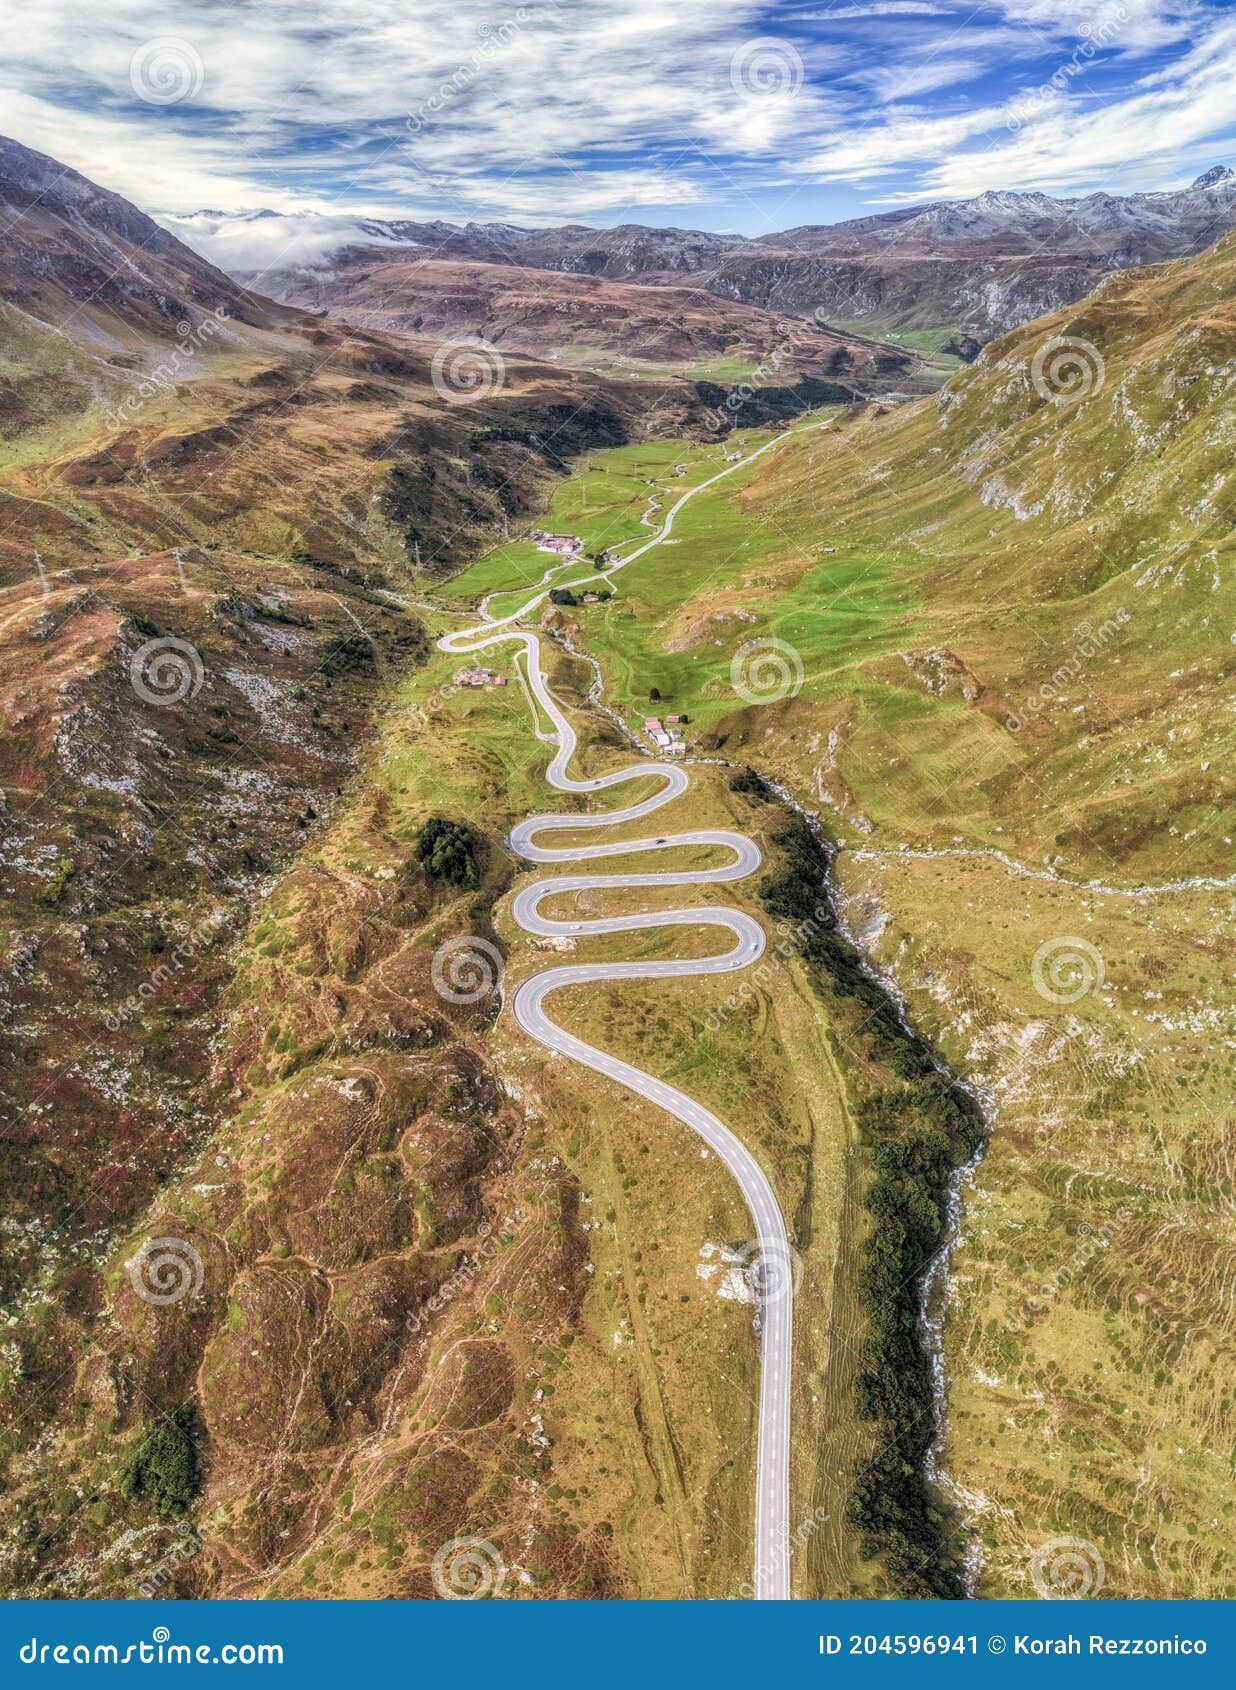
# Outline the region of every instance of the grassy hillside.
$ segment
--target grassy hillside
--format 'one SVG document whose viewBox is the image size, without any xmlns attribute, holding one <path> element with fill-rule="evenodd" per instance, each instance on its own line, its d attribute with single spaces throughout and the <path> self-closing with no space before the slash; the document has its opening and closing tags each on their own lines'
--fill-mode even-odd
<svg viewBox="0 0 1236 1690">
<path fill-rule="evenodd" d="M 808 431 L 686 507 L 674 539 L 616 578 L 617 601 L 570 612 L 575 638 L 600 656 L 613 698 L 635 718 L 655 685 L 668 708 L 691 715 L 694 742 L 780 775 L 843 839 L 838 869 L 856 930 L 905 991 L 913 1015 L 989 1098 L 996 1131 L 968 1195 L 947 1337 L 953 1411 L 945 1457 L 982 1535 L 981 1591 L 1029 1595 L 1058 1538 L 1081 1537 L 1093 1576 L 1111 1596 L 1228 1592 L 1223 1546 L 1236 1500 L 1230 1457 L 1234 1399 L 1215 1374 L 1232 1341 L 1232 1310 L 1221 1289 L 1232 1258 L 1226 1105 L 1232 1026 L 1224 956 L 1230 942 L 1233 608 L 1230 474 L 1236 339 L 1236 246 L 1230 238 L 1196 259 L 1112 278 L 1092 301 L 996 342 L 937 398 L 889 415 L 862 409 Z M 783 641 L 761 669 L 750 642 Z"/>
<path fill-rule="evenodd" d="M 182 1593 L 430 1595 L 433 1552 L 456 1534 L 494 1541 L 523 1595 L 735 1594 L 746 1562 L 755 1351 L 749 1315 L 714 1270 L 747 1228 L 729 1183 L 674 1128 L 523 1042 L 490 1002 L 450 1008 L 433 988 L 433 955 L 448 938 L 480 933 L 503 949 L 512 984 L 545 959 L 510 921 L 503 830 L 546 800 L 521 688 L 461 693 L 448 660 L 388 594 L 417 552 L 448 567 L 542 500 L 545 475 L 580 454 L 550 518 L 595 546 L 638 543 L 648 510 L 716 472 L 715 445 L 623 444 L 649 396 L 584 377 L 589 395 L 518 361 L 510 391 L 477 409 L 436 404 L 416 349 L 315 323 L 229 345 L 104 435 L 101 406 L 132 390 L 6 316 L 0 379 L 24 409 L 0 459 L 7 970 L 3 1000 L 11 1186 L 23 1202 L 7 1269 L 22 1292 L 0 1374 L 7 1490 L 5 1588 L 122 1594 L 154 1567 Z M 635 726 L 651 694 L 689 720 L 691 749 L 778 775 L 842 840 L 837 871 L 852 928 L 905 994 L 912 1017 L 988 1099 L 995 1131 L 968 1190 L 946 1337 L 952 1411 L 944 1459 L 981 1540 L 981 1592 L 1031 1594 L 1060 1537 L 1082 1538 L 1093 1585 L 1114 1596 L 1228 1593 L 1235 1397 L 1223 1369 L 1231 1348 L 1230 1056 L 1231 512 L 1236 246 L 1229 240 L 1197 260 L 1112 279 L 1092 302 L 995 343 L 934 401 L 828 415 L 684 507 L 671 541 L 613 577 L 614 601 L 546 613 L 556 631 L 600 660 L 610 702 Z M 865 1233 L 862 1105 L 889 1077 L 799 956 L 786 954 L 736 1008 L 717 982 L 638 987 L 563 1001 L 566 1022 L 708 1101 L 760 1145 L 803 1258 L 794 1486 L 801 1594 L 882 1592 L 845 1524 L 845 1477 L 871 1446 L 851 1394 L 865 1339 L 853 1273 Z M 666 825 L 739 826 L 770 846 L 780 818 L 703 764 Z M 553 560 L 514 540 L 432 590 L 441 610 L 538 575 Z M 480 883 L 453 888 L 416 862 L 417 831 L 432 813 L 470 824 Z M 168 1307 L 139 1293 L 142 1240 L 188 1244 L 203 1282 Z M 133 688 L 139 649 L 187 640 L 201 666 L 172 710 Z M 590 770 L 624 759 L 613 722 L 584 708 L 587 668 L 562 657 L 554 681 L 583 723 Z M 598 941 L 595 954 L 659 954 L 660 935 Z M 30 367 L 63 384 L 64 407 L 48 406 Z"/>
<path fill-rule="evenodd" d="M 183 305 L 152 271 L 155 304 L 98 274 L 69 291 L 74 217 L 36 252 L 9 243 L 40 287 L 0 306 L 0 1071 L 6 1215 L 0 1270 L 6 1338 L 0 1363 L 0 1456 L 7 1492 L 3 1589 L 125 1591 L 169 1553 L 178 1589 L 241 1589 L 251 1579 L 342 1588 L 344 1567 L 315 1572 L 313 1506 L 336 1506 L 335 1476 L 392 1417 L 393 1462 L 420 1400 L 419 1368 L 439 1340 L 423 1306 L 523 1201 L 532 1214 L 517 1274 L 562 1290 L 542 1304 L 515 1284 L 512 1340 L 448 1358 L 472 1407 L 426 1407 L 421 1452 L 394 1499 L 375 1487 L 362 1532 L 383 1547 L 382 1588 L 422 1594 L 446 1527 L 543 1457 L 525 1417 L 495 1433 L 465 1375 L 490 1379 L 499 1397 L 536 1348 L 572 1338 L 585 1283 L 578 1185 L 537 1163 L 512 1173 L 529 1121 L 511 1107 L 470 1018 L 433 1014 L 432 956 L 454 921 L 480 920 L 502 889 L 501 859 L 491 840 L 483 893 L 470 903 L 405 865 L 413 846 L 363 784 L 382 721 L 390 726 L 400 790 L 480 816 L 472 775 L 504 804 L 529 807 L 534 747 L 513 686 L 506 730 L 488 742 L 460 717 L 460 779 L 436 769 L 447 740 L 422 720 L 409 736 L 398 690 L 428 655 L 423 622 L 395 593 L 424 568 L 448 569 L 542 506 L 553 477 L 586 448 L 703 424 L 707 402 L 693 387 L 565 374 L 512 354 L 474 404 L 434 373 L 434 347 L 247 303 L 225 279 L 222 317 Z M 560 1594 L 651 1586 L 608 1552 L 599 1514 L 544 1545 L 542 1586 Z M 192 1290 L 184 1302 L 143 1296 L 143 1251 L 171 1238 Z M 487 1447 L 468 1486 L 454 1445 L 466 1419 Z M 188 1558 L 163 1541 L 172 1517 L 204 1529 Z M 737 1485 L 726 1490 L 732 1538 L 746 1498 Z M 510 1527 L 523 1545 L 529 1515 L 514 1511 Z M 718 1582 L 737 1565 L 718 1551 Z"/>
</svg>

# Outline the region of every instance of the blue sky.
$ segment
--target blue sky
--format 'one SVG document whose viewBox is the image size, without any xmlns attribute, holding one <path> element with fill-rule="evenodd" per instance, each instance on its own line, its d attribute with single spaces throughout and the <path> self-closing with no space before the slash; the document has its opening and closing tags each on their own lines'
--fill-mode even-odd
<svg viewBox="0 0 1236 1690">
<path fill-rule="evenodd" d="M 661 222 L 758 234 L 914 201 L 1012 188 L 1064 193 L 1177 186 L 1214 162 L 1236 161 L 1236 7 L 1204 0 L 786 0 L 773 7 L 732 0 L 284 0 L 111 0 L 105 11 L 74 0 L 44 0 L 36 7 L 0 0 L 6 39 L 0 130 L 67 162 L 157 213 L 258 209 L 518 221 Z"/>
</svg>

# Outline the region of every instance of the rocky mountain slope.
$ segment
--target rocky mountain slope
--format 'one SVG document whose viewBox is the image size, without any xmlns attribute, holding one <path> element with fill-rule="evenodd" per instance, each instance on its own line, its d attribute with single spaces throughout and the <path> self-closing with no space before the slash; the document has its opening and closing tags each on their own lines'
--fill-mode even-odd
<svg viewBox="0 0 1236 1690">
<path fill-rule="evenodd" d="M 942 257 L 953 251 L 1004 256 L 1071 251 L 1109 255 L 1125 265 L 1143 264 L 1209 245 L 1230 228 L 1236 209 L 1236 172 L 1218 165 L 1183 190 L 1122 196 L 1101 192 L 1074 198 L 1060 198 L 1038 192 L 989 191 L 969 200 L 939 202 L 843 222 L 829 227 L 801 226 L 750 243 L 777 251 L 802 250 L 868 256 L 893 247 L 904 253 Z"/>
<path fill-rule="evenodd" d="M 804 377 L 841 384 L 852 393 L 872 392 L 908 376 L 910 361 L 904 354 L 788 317 L 722 300 L 704 290 L 665 286 L 652 290 L 596 277 L 553 273 L 516 265 L 408 258 L 400 248 L 356 247 L 339 254 L 327 271 L 312 266 L 263 273 L 262 284 L 288 304 L 328 310 L 332 316 L 368 327 L 436 337 L 470 337 L 494 346 L 581 365 L 601 361 L 620 368 L 657 366 L 689 372 L 747 375 L 759 370 L 761 384 L 791 384 Z"/>
<path fill-rule="evenodd" d="M 486 1472 L 544 1477 L 550 1464 L 529 1413 L 486 1431 L 528 1355 L 570 1337 L 584 1260 L 575 1189 L 561 1167 L 536 1166 L 524 1118 L 504 1094 L 480 1045 L 485 1013 L 457 1012 L 432 988 L 432 959 L 446 936 L 475 931 L 502 885 L 501 859 L 477 835 L 483 873 L 465 897 L 408 862 L 423 803 L 395 813 L 365 777 L 378 720 L 429 647 L 407 593 L 543 504 L 547 482 L 583 451 L 662 433 L 704 432 L 728 389 L 716 383 L 569 374 L 514 352 L 461 370 L 433 342 L 329 322 L 246 293 L 124 202 L 9 145 L 0 309 L 0 1117 L 6 1223 L 0 1237 L 0 1452 L 8 1498 L 3 1589 L 130 1592 L 150 1567 L 174 1589 L 244 1590 L 309 1534 L 342 1444 L 360 1449 L 393 1417 L 392 1460 L 414 1373 L 441 1355 L 460 1373 L 398 1480 L 367 1493 L 378 1535 L 392 1511 L 424 1519 L 436 1545 Z M 521 1239 L 492 1269 L 515 1274 L 520 1303 L 506 1339 L 456 1351 L 453 1298 L 425 1307 L 462 1264 L 510 1219 Z M 607 1591 L 614 1580 L 601 1534 L 583 1545 L 549 1524 L 527 1559 L 553 1593 Z M 184 1549 L 175 1521 L 208 1468 L 219 1518 L 211 1552 Z M 386 1569 L 397 1594 L 428 1593 L 429 1568 L 403 1522 L 415 1563 Z M 424 715 L 389 727 L 401 752 L 436 733 Z M 806 393 L 773 383 L 751 403 L 795 410 Z M 521 1536 L 538 1497 L 530 1485 L 511 1514 Z M 474 1421 L 481 1453 L 461 1459 L 462 1416 Z"/>
<path fill-rule="evenodd" d="M 826 227 L 804 226 L 750 240 L 692 230 L 656 229 L 634 224 L 599 230 L 577 225 L 533 230 L 505 224 L 450 224 L 304 217 L 283 220 L 263 214 L 204 213 L 174 222 L 185 238 L 247 277 L 282 270 L 276 229 L 286 228 L 290 250 L 310 244 L 324 290 L 345 246 L 382 243 L 422 259 L 471 260 L 603 277 L 611 281 L 660 287 L 678 285 L 686 278 L 721 297 L 776 312 L 811 316 L 868 332 L 929 331 L 942 336 L 963 331 L 984 339 L 1085 296 L 1107 272 L 1198 252 L 1236 224 L 1236 172 L 1218 165 L 1181 190 L 1121 196 L 1100 192 L 1073 199 L 1039 193 L 987 192 L 973 199 L 907 207 Z M 269 290 L 285 297 L 273 278 Z"/>
<path fill-rule="evenodd" d="M 894 416 L 865 413 L 766 467 L 746 506 L 802 549 L 762 568 L 749 600 L 767 598 L 770 577 L 812 585 L 817 614 L 846 616 L 887 577 L 912 603 L 894 630 L 874 620 L 840 667 L 811 677 L 782 722 L 731 721 L 727 752 L 744 742 L 818 801 L 849 847 L 838 859 L 853 929 L 902 986 L 916 1024 L 932 1032 L 988 1101 L 991 1143 L 966 1192 L 946 1335 L 951 1421 L 942 1459 L 980 1543 L 979 1593 L 1026 1596 L 1054 1584 L 1062 1554 L 1077 1554 L 1079 1592 L 1117 1596 L 1231 1595 L 1225 1524 L 1236 1507 L 1228 1458 L 1236 1403 L 1213 1371 L 1233 1344 L 1230 1200 L 1232 1019 L 1230 994 L 1233 663 L 1233 400 L 1236 387 L 1236 236 L 1193 258 L 1111 277 L 1085 302 L 996 341 L 935 399 Z M 788 609 L 751 633 L 801 641 L 809 624 Z"/>
<path fill-rule="evenodd" d="M 243 324 L 272 327 L 288 318 L 268 301 L 252 298 L 236 283 L 128 202 L 48 157 L 0 136 L 0 215 L 4 223 L 0 246 L 0 298 L 11 307 L 58 328 L 81 346 L 106 346 L 126 330 L 142 333 L 173 330 L 179 321 L 195 326 L 205 314 L 223 311 Z"/>
</svg>

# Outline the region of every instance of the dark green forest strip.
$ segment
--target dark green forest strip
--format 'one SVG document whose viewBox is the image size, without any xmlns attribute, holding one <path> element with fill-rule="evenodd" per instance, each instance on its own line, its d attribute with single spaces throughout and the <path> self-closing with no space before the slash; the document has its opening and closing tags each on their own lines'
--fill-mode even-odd
<svg viewBox="0 0 1236 1690">
<path fill-rule="evenodd" d="M 925 1275 L 947 1236 L 950 1180 L 979 1151 L 986 1133 L 978 1103 L 946 1069 L 927 1043 L 905 1024 L 898 1007 L 839 928 L 832 890 L 832 853 L 802 816 L 789 812 L 786 825 L 772 838 L 785 866 L 761 881 L 760 896 L 770 915 L 792 924 L 799 951 L 837 997 L 857 1006 L 868 1055 L 890 1072 L 890 1082 L 862 1098 L 855 1114 L 873 1176 L 863 1203 L 875 1223 L 862 1248 L 857 1287 L 867 1323 L 854 1387 L 859 1414 L 875 1427 L 875 1452 L 857 1464 L 847 1505 L 847 1521 L 859 1534 L 862 1557 L 880 1558 L 899 1596 L 961 1598 L 965 1593 L 954 1513 L 925 1477 L 928 1453 L 936 1432 L 931 1359 L 919 1320 Z M 784 808 L 776 792 L 750 769 L 733 777 L 732 789 Z"/>
</svg>

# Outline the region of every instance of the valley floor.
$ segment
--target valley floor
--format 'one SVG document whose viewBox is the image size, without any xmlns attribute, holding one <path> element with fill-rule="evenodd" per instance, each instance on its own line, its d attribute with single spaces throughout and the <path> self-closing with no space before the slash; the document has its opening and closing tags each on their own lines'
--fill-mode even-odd
<svg viewBox="0 0 1236 1690">
<path fill-rule="evenodd" d="M 179 1525 L 152 1518 L 135 1534 L 116 1501 L 116 1466 L 144 1447 L 134 1404 L 165 1414 L 200 1403 L 211 1457 L 178 1581 L 195 1595 L 432 1596 L 437 1554 L 461 1538 L 492 1547 L 514 1596 L 736 1597 L 750 1581 L 759 1351 L 746 1275 L 752 1222 L 722 1162 L 645 1100 L 548 1052 L 519 1029 L 507 1007 L 525 980 L 562 960 L 653 962 L 716 950 L 706 929 L 535 937 L 511 913 L 526 876 L 500 842 L 545 803 L 548 723 L 516 661 L 485 654 L 507 686 L 462 687 L 460 655 L 433 648 L 393 689 L 370 754 L 289 871 L 272 879 L 239 950 L 212 1067 L 223 1118 L 199 1164 L 166 1179 L 139 1232 L 185 1239 L 203 1264 L 202 1296 L 170 1310 L 137 1296 L 119 1255 L 105 1269 L 109 1304 L 54 1439 L 12 1458 L 11 1587 L 110 1595 L 177 1552 Z M 1006 726 L 1044 661 L 1010 616 L 982 613 L 909 522 L 880 527 L 889 493 L 852 415 L 828 412 L 710 486 L 735 450 L 754 455 L 772 436 L 751 429 L 724 447 L 665 442 L 590 454 L 557 490 L 542 526 L 609 553 L 596 601 L 539 606 L 547 680 L 581 736 L 579 772 L 601 776 L 652 750 L 647 719 L 679 717 L 691 783 L 655 825 L 750 835 L 778 874 L 786 811 L 731 785 L 748 764 L 827 822 L 847 927 L 919 1028 L 983 1099 L 994 1131 L 966 1183 L 945 1328 L 950 1550 L 973 1541 L 978 1595 L 1028 1595 L 1052 1547 L 1076 1538 L 1109 1595 L 1218 1595 L 1231 1582 L 1223 1552 L 1231 1511 L 1229 1144 L 1216 1128 L 1230 1076 L 1223 976 L 1230 869 L 1212 823 L 1182 825 L 1131 794 L 1157 748 L 1130 712 L 1119 744 L 1075 726 L 1051 747 Z M 888 1079 L 855 1008 L 832 994 L 769 915 L 756 877 L 726 887 L 725 901 L 765 926 L 770 950 L 746 990 L 719 977 L 629 981 L 563 993 L 553 1008 L 564 1029 L 682 1090 L 734 1129 L 769 1176 L 797 1255 L 790 1511 L 795 1596 L 893 1595 L 898 1584 L 849 1522 L 852 1474 L 876 1443 L 854 1400 L 868 1331 L 860 1303 L 872 1160 L 860 1134 L 865 1104 Z M 532 584 L 571 581 L 590 570 L 514 540 L 414 595 L 431 637 L 514 611 Z M 414 863 L 417 832 L 432 814 L 464 819 L 488 843 L 475 885 L 432 884 Z M 713 901 L 704 886 L 595 891 L 546 903 L 565 922 Z M 503 993 L 442 994 L 442 947 L 483 941 L 504 959 Z M 1112 638 L 1089 680 L 1137 693 L 1129 647 Z M 1105 584 L 1058 615 L 1099 620 L 1120 601 Z M 562 802 L 604 811 L 652 794 L 649 784 Z M 692 487 L 666 541 L 618 569 Z M 1180 734 L 1190 756 L 1215 756 L 1201 719 Z M 716 867 L 716 851 L 682 847 L 674 868 Z M 40 1535 L 33 1503 L 55 1491 L 59 1515 Z M 1026 611 L 1046 630 L 1051 597 L 1030 593 Z M 636 872 L 664 866 L 655 850 L 625 861 Z"/>
<path fill-rule="evenodd" d="M 807 422 L 784 448 L 684 507 L 671 542 L 612 578 L 613 601 L 550 613 L 564 640 L 598 659 L 605 701 L 634 738 L 650 708 L 686 716 L 689 753 L 752 763 L 825 815 L 844 847 L 837 864 L 852 930 L 904 995 L 913 1018 L 986 1097 L 996 1127 L 988 1153 L 966 1185 L 946 1336 L 951 1415 L 943 1459 L 980 1546 L 980 1594 L 1030 1594 L 1037 1557 L 1074 1536 L 1112 1596 L 1225 1593 L 1224 1524 L 1233 1511 L 1229 1424 L 1236 1402 L 1223 1378 L 1227 1236 L 1222 1216 L 1230 1147 L 1219 1127 L 1230 1066 L 1228 1012 L 1221 958 L 1230 937 L 1231 877 L 1222 859 L 1167 821 L 1132 852 L 1099 849 L 1080 832 L 1052 851 L 1069 808 L 1112 778 L 1085 772 L 1077 751 L 1053 791 L 1012 809 L 1007 799 L 1027 749 L 994 728 L 989 650 L 972 667 L 950 647 L 970 619 L 964 610 L 938 609 L 890 539 L 863 535 L 849 509 L 830 534 L 828 486 L 848 448 L 828 442 L 832 417 Z M 779 1099 L 778 1120 L 753 1128 L 774 1161 L 791 1144 L 786 1109 L 825 1159 L 804 1185 L 817 1209 L 804 1330 L 812 1402 L 801 1423 L 805 1466 L 832 1467 L 819 1453 L 856 1440 L 841 1334 L 856 1328 L 845 1288 L 856 1245 L 853 1141 L 835 1045 L 814 1006 L 802 1000 L 811 1051 L 784 1041 L 795 1014 L 783 994 L 724 1032 L 720 1055 L 685 1057 L 678 1017 L 625 991 L 573 1018 L 579 1030 L 647 1067 L 660 1037 L 665 1072 L 733 1120 L 745 1086 Z M 553 525 L 587 529 L 594 544 L 629 538 L 641 498 L 620 455 L 603 455 L 559 491 Z M 813 1595 L 859 1588 L 835 1494 L 828 1524 L 808 1550 Z M 736 653 L 772 639 L 794 654 L 772 676 L 768 703 L 735 696 Z M 450 583 L 451 596 L 507 584 L 501 553 Z M 665 497 L 705 469 L 688 455 Z"/>
</svg>

